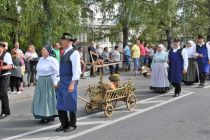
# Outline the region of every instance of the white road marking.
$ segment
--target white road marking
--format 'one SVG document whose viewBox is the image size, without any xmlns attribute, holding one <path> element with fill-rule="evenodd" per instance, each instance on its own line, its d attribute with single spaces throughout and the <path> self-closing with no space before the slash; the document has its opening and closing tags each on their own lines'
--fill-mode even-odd
<svg viewBox="0 0 210 140">
<path fill-rule="evenodd" d="M 173 98 L 170 100 L 157 104 L 148 108 L 144 109 L 140 111 L 135 112 L 119 118 L 110 122 L 102 124 L 103 125 L 96 126 L 92 128 L 78 133 L 67 137 L 63 137 L 59 139 L 61 140 L 70 140 L 84 135 L 89 133 L 100 129 L 114 124 L 119 122 L 130 118 L 138 115 L 143 113 L 154 109 L 169 103 L 173 102 L 177 100 L 185 97 L 190 95 L 194 93 L 195 92 L 191 92 L 187 94 L 184 94 L 184 95 L 174 98 Z"/>
<path fill-rule="evenodd" d="M 151 101 L 141 102 L 141 104 L 146 104 L 157 103 L 164 102 L 164 100 L 159 100 L 155 101 Z"/>
<path fill-rule="evenodd" d="M 210 85 L 206 86 L 203 88 L 206 89 L 210 88 Z"/>
<path fill-rule="evenodd" d="M 35 133 L 41 132 L 46 130 L 53 129 L 56 127 L 59 127 L 60 126 L 60 122 L 59 124 L 57 124 L 50 126 L 46 127 L 31 131 L 20 134 L 10 137 L 3 139 L 1 140 L 11 140 L 15 139 L 15 140 L 22 137 L 34 134 Z M 143 100 L 138 101 L 137 104 L 141 104 L 139 103 L 150 101 L 163 96 L 170 95 L 172 94 L 170 93 L 174 93 L 172 91 L 170 92 L 165 94 L 157 95 L 159 96 L 154 96 L 154 97 Z M 81 117 L 77 119 L 78 121 L 90 118 L 97 115 L 105 113 L 103 112 L 104 111 L 100 112 L 94 114 L 88 115 L 84 117 Z M 186 94 L 183 94 L 182 96 L 175 98 L 174 99 L 176 100 L 186 96 Z M 126 105 L 121 106 L 114 109 L 120 109 L 126 107 Z M 134 113 L 142 112 L 143 111 L 138 111 Z M 189 92 L 187 91 L 182 91 L 185 92 Z M 164 101 L 163 103 L 165 103 Z M 106 122 L 105 124 L 107 124 Z"/>
</svg>

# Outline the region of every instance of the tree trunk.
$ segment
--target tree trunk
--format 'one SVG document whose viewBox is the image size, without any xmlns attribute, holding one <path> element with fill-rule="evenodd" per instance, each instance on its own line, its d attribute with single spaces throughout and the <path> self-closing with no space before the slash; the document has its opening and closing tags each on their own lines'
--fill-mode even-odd
<svg viewBox="0 0 210 140">
<path fill-rule="evenodd" d="M 207 37 L 207 41 L 210 41 L 210 26 L 208 29 Z"/>
<path fill-rule="evenodd" d="M 123 48 L 127 45 L 129 34 L 129 27 L 127 23 L 124 25 L 123 26 Z"/>
<path fill-rule="evenodd" d="M 172 29 L 167 29 L 166 32 L 167 42 L 167 46 L 169 50 L 172 46 L 171 47 L 173 40 L 173 38 Z"/>
<path fill-rule="evenodd" d="M 43 34 L 42 32 L 43 38 L 42 38 L 43 40 L 43 45 L 44 45 L 51 42 L 52 40 L 52 15 L 50 7 L 50 0 L 43 0 L 43 6 L 46 17 L 44 20 L 43 25 Z"/>
<path fill-rule="evenodd" d="M 210 27 L 209 25 L 207 36 L 207 40 L 210 41 Z M 210 0 L 208 0 L 208 6 L 209 4 L 208 9 L 209 13 L 208 11 L 209 14 L 208 15 L 210 20 Z"/>
</svg>

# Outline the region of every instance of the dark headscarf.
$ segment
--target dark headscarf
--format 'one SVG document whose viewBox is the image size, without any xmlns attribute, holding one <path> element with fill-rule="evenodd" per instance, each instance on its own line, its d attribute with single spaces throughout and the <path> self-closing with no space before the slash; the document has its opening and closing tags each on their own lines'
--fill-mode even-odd
<svg viewBox="0 0 210 140">
<path fill-rule="evenodd" d="M 48 50 L 46 51 L 48 51 L 50 56 L 55 57 L 56 57 L 56 54 L 51 44 L 47 44 L 43 47 L 46 49 Z"/>
</svg>

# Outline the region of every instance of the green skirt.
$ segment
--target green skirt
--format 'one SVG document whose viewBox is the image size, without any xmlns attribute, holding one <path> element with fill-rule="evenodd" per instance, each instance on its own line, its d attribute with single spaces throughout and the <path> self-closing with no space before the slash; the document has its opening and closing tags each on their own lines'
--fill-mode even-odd
<svg viewBox="0 0 210 140">
<path fill-rule="evenodd" d="M 195 59 L 191 58 L 188 59 L 189 63 L 188 70 L 187 69 L 187 74 L 184 74 L 183 77 L 183 82 L 186 83 L 192 83 L 190 84 L 196 83 L 198 79 L 197 78 L 197 74 L 198 76 L 197 71 L 197 63 Z"/>
<path fill-rule="evenodd" d="M 38 78 L 36 85 L 35 90 L 32 107 L 32 112 L 35 118 L 38 119 L 44 119 L 53 118 L 57 116 L 58 115 L 56 107 L 57 102 L 56 99 L 56 94 L 55 90 L 53 86 L 53 82 L 51 76 L 42 76 Z"/>
</svg>

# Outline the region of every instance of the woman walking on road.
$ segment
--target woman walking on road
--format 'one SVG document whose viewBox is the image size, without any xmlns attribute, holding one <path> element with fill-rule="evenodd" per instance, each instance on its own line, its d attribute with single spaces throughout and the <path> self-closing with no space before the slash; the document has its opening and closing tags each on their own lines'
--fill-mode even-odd
<svg viewBox="0 0 210 140">
<path fill-rule="evenodd" d="M 152 68 L 151 83 L 150 90 L 155 90 L 153 91 L 164 93 L 168 91 L 169 89 L 168 72 L 167 67 L 168 69 L 168 63 L 167 65 L 168 57 L 168 53 L 164 51 L 164 46 L 161 44 L 159 44 L 157 48 L 157 52 L 154 54 L 152 63 L 151 68 Z"/>
<path fill-rule="evenodd" d="M 55 89 L 59 80 L 59 64 L 55 57 L 56 56 L 54 50 L 53 52 L 52 47 L 49 43 L 48 45 L 45 45 L 42 49 L 42 56 L 39 61 L 37 65 L 37 76 L 36 74 L 37 83 L 35 89 L 35 95 L 34 93 L 32 112 L 35 118 L 37 119 L 41 119 L 40 123 L 48 123 L 53 122 L 55 117 L 58 115 L 56 107 L 57 102 L 56 101 L 56 96 Z"/>
<path fill-rule="evenodd" d="M 187 74 L 184 74 L 183 77 L 183 82 L 188 85 L 191 85 L 196 82 L 198 77 L 197 64 L 196 60 L 194 56 L 194 55 L 196 52 L 196 44 L 192 41 L 188 41 L 187 44 L 186 48 L 183 49 L 187 52 L 189 65 L 188 69 Z"/>
</svg>

